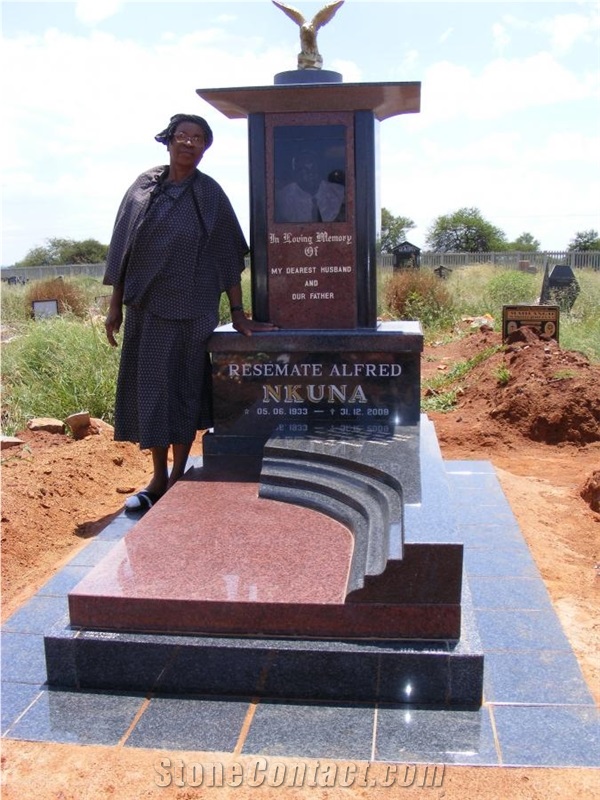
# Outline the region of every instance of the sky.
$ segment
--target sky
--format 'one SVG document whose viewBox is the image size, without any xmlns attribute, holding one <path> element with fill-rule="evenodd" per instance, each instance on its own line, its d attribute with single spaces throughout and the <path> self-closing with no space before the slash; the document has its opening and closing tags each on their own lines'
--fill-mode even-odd
<svg viewBox="0 0 600 800">
<path fill-rule="evenodd" d="M 526 231 L 540 241 L 542 250 L 564 250 L 577 232 L 600 228 L 600 3 L 587 0 L 563 2 L 482 0 L 473 2 L 347 0 L 317 37 L 325 68 L 342 73 L 344 82 L 421 82 L 421 113 L 390 118 L 379 124 L 380 205 L 416 223 L 407 239 L 425 249 L 427 232 L 438 216 L 473 206 L 512 241 Z M 209 121 L 216 139 L 199 166 L 219 182 L 230 197 L 245 232 L 249 235 L 248 137 L 246 120 L 230 120 L 196 95 L 196 89 L 273 85 L 275 73 L 295 69 L 299 42 L 298 26 L 268 0 L 233 2 L 118 0 L 80 0 L 76 2 L 2 2 L 2 103 L 3 133 L 1 265 L 10 266 L 51 237 L 109 242 L 118 205 L 126 189 L 143 170 L 167 162 L 167 150 L 153 139 L 175 112 L 200 114 Z M 296 0 L 292 4 L 310 18 L 326 3 Z"/>
</svg>

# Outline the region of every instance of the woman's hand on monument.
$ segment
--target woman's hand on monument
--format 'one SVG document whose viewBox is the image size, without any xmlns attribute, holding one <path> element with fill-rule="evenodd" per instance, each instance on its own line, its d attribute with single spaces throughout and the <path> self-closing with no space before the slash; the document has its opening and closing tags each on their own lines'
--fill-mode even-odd
<svg viewBox="0 0 600 800">
<path fill-rule="evenodd" d="M 265 332 L 279 330 L 279 327 L 269 322 L 258 322 L 247 317 L 243 311 L 236 311 L 232 313 L 232 323 L 235 330 L 245 336 L 251 336 L 253 332 Z"/>
</svg>

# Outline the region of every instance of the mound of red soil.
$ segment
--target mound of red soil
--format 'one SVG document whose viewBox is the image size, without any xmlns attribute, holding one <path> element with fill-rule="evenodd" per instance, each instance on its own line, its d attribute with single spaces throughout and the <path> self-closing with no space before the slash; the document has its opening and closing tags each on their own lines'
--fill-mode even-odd
<svg viewBox="0 0 600 800">
<path fill-rule="evenodd" d="M 580 493 L 582 498 L 585 500 L 593 511 L 600 513 L 600 470 L 595 470 L 586 480 Z"/>
<path fill-rule="evenodd" d="M 512 334 L 503 347 L 500 334 L 488 331 L 474 333 L 464 340 L 461 347 L 464 360 L 468 359 L 488 348 L 499 347 L 497 351 L 467 374 L 461 383 L 455 421 L 461 424 L 455 433 L 462 438 L 466 434 L 483 446 L 490 438 L 510 445 L 523 438 L 552 445 L 567 443 L 579 445 L 600 441 L 600 365 L 593 364 L 581 353 L 562 350 L 555 340 L 542 337 L 534 329 L 524 328 Z"/>
<path fill-rule="evenodd" d="M 491 413 L 492 418 L 509 424 L 529 439 L 550 444 L 565 442 L 583 444 L 600 440 L 600 367 L 593 367 L 585 356 L 579 353 L 561 350 L 556 341 L 541 338 L 534 329 L 524 328 L 512 334 L 505 347 L 504 360 L 510 376 L 498 396 L 498 403 Z"/>
</svg>

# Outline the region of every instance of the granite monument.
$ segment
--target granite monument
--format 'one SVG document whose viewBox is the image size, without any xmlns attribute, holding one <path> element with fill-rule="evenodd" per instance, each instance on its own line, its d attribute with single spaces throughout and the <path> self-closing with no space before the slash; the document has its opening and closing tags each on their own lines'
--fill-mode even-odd
<svg viewBox="0 0 600 800">
<path fill-rule="evenodd" d="M 339 73 L 323 70 L 315 33 L 343 4 L 330 3 L 307 24 L 300 11 L 275 3 L 300 25 L 302 49 L 298 70 L 276 74 L 273 86 L 198 90 L 198 95 L 229 118 L 247 118 L 249 146 L 253 316 L 278 323 L 280 330 L 244 338 L 225 325 L 212 336 L 214 429 L 203 436 L 203 464 L 191 469 L 69 594 L 70 626 L 45 637 L 49 682 L 59 685 L 328 699 L 376 700 L 478 708 L 482 700 L 483 658 L 463 573 L 463 549 L 434 428 L 420 413 L 420 360 L 424 337 L 419 322 L 384 323 L 377 320 L 376 131 L 385 118 L 419 111 L 420 83 L 344 83 Z"/>
</svg>

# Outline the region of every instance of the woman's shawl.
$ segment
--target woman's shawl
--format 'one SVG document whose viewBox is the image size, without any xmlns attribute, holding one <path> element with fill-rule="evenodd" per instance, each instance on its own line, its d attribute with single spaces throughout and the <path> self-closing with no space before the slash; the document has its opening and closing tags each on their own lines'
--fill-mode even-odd
<svg viewBox="0 0 600 800">
<path fill-rule="evenodd" d="M 212 270 L 216 267 L 220 292 L 224 291 L 237 283 L 244 268 L 244 257 L 249 249 L 230 201 L 220 186 L 213 178 L 197 170 L 191 188 L 195 198 L 195 203 L 205 230 L 204 244 L 200 253 L 200 259 L 210 261 Z M 132 276 L 128 281 L 127 262 L 139 227 L 149 206 L 152 193 L 167 169 L 161 165 L 141 174 L 127 191 L 119 207 L 109 248 L 103 283 L 110 285 L 124 285 L 124 304 L 132 304 L 140 301 L 147 288 L 164 265 L 159 257 L 144 276 Z"/>
</svg>

